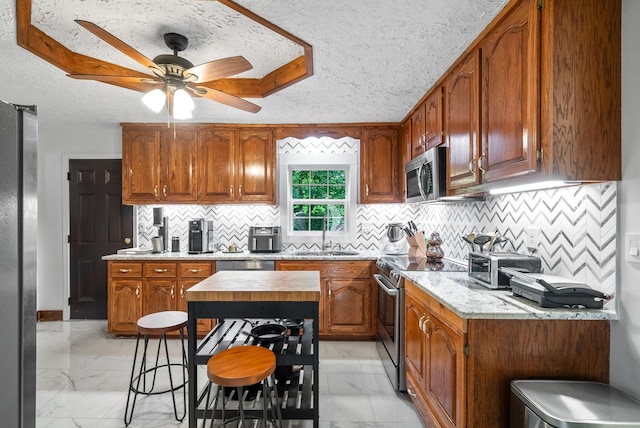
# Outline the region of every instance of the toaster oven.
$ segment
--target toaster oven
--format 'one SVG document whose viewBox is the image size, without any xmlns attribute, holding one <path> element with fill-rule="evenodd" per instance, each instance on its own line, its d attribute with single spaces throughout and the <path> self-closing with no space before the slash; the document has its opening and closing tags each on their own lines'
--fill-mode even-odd
<svg viewBox="0 0 640 428">
<path fill-rule="evenodd" d="M 468 276 L 476 282 L 488 288 L 496 289 L 503 288 L 508 288 L 510 285 L 510 276 L 502 272 L 500 268 L 509 268 L 528 273 L 542 273 L 541 259 L 535 256 L 512 253 L 491 252 L 487 253 L 475 252 L 470 252 L 468 260 Z"/>
</svg>

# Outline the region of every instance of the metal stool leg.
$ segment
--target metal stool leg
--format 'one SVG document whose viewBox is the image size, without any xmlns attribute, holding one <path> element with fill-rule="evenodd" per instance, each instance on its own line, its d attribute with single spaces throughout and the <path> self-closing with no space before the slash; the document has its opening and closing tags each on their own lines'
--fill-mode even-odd
<svg viewBox="0 0 640 428">
<path fill-rule="evenodd" d="M 137 397 L 137 392 L 139 385 L 143 367 L 141 362 L 141 367 L 137 381 L 137 385 L 134 391 L 133 387 L 134 377 L 140 338 L 140 332 L 137 335 L 136 345 L 134 353 L 134 358 L 129 385 L 129 389 L 127 399 L 124 418 L 125 426 L 128 426 L 131 422 L 134 410 Z M 132 390 L 134 394 L 131 410 L 131 412 L 129 415 L 129 406 Z M 146 354 L 146 340 L 145 343 L 145 349 L 144 353 Z"/>
<path fill-rule="evenodd" d="M 167 366 L 173 405 L 174 409 L 174 415 L 177 421 L 181 422 L 186 416 L 186 406 L 184 407 L 184 411 L 181 418 L 178 416 L 177 403 L 176 404 L 175 393 L 176 387 L 174 387 L 173 378 L 171 371 L 171 364 L 169 354 L 167 341 L 166 334 L 161 334 L 160 341 L 164 343 Z M 154 385 L 155 383 L 156 374 L 158 367 L 158 358 L 156 361 L 156 366 L 154 372 Z M 183 362 L 182 367 L 183 375 L 183 389 L 187 389 L 184 386 L 184 360 Z M 183 352 L 184 350 L 184 344 L 183 346 Z M 183 403 L 187 403 L 184 400 Z"/>
</svg>

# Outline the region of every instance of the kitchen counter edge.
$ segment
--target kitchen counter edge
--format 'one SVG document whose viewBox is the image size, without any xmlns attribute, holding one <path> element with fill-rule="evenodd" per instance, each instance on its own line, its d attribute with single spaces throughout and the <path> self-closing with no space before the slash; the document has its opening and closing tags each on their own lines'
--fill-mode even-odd
<svg viewBox="0 0 640 428">
<path fill-rule="evenodd" d="M 380 253 L 376 251 L 362 251 L 355 255 L 300 255 L 285 251 L 276 253 L 253 253 L 246 251 L 235 253 L 229 253 L 221 252 L 197 254 L 189 254 L 185 252 L 176 253 L 170 252 L 153 254 L 116 254 L 106 255 L 102 257 L 103 260 L 122 261 L 204 261 L 229 260 L 316 260 L 320 261 L 325 260 L 347 261 L 352 260 L 375 260 L 379 257 Z"/>
<path fill-rule="evenodd" d="M 618 316 L 614 310 L 605 308 L 600 310 L 590 309 L 540 308 L 536 303 L 523 298 L 514 296 L 510 290 L 492 290 L 481 286 L 469 279 L 467 272 L 415 272 L 404 271 L 402 275 L 463 319 L 527 319 L 550 320 L 617 320 Z"/>
</svg>

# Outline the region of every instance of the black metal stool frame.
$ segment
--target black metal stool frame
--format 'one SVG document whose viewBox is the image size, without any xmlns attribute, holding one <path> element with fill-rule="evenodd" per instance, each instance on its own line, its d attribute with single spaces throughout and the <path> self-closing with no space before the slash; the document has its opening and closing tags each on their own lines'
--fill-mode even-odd
<svg viewBox="0 0 640 428">
<path fill-rule="evenodd" d="M 171 363 L 169 356 L 166 333 L 160 333 L 158 340 L 158 347 L 154 366 L 147 369 L 147 353 L 150 336 L 149 334 L 142 334 L 138 332 L 130 381 L 124 418 L 125 426 L 128 426 L 132 420 L 138 394 L 147 395 L 156 395 L 171 392 L 175 417 L 178 422 L 182 422 L 185 418 L 187 413 L 186 398 L 186 385 L 188 381 L 186 373 L 188 368 L 186 351 L 184 341 L 184 327 L 179 329 L 182 353 L 182 363 Z M 161 367 L 167 367 L 169 377 L 170 385 L 168 389 L 158 391 L 154 391 L 157 372 Z M 181 384 L 174 386 L 171 370 L 171 366 L 182 366 L 183 380 Z M 181 417 L 179 416 L 174 392 L 181 388 L 183 389 L 183 396 L 184 410 Z M 139 344 L 141 336 L 144 336 L 144 347 L 140 364 L 138 375 L 135 375 Z M 166 364 L 158 365 L 161 347 L 164 342 Z M 147 390 L 147 374 L 153 371 L 153 376 L 150 388 Z M 132 391 L 134 395 L 131 405 L 131 410 L 129 413 L 129 407 Z M 142 391 L 140 388 L 141 379 L 143 382 Z"/>
<path fill-rule="evenodd" d="M 263 417 L 262 415 L 263 426 L 266 427 L 267 419 L 267 407 L 270 407 L 271 415 L 271 424 L 276 427 L 282 428 L 282 418 L 278 401 L 277 393 L 275 391 L 275 383 L 273 379 L 273 374 L 262 380 Z M 222 412 L 221 416 L 222 422 L 214 428 L 220 428 L 232 422 L 241 421 L 244 428 L 244 422 L 248 419 L 259 419 L 253 416 L 245 417 L 243 405 L 243 387 L 236 387 L 238 402 L 238 409 L 239 415 L 225 420 L 225 400 L 224 387 L 216 385 L 216 394 L 211 409 L 211 421 L 209 427 L 213 428 L 215 420 L 215 414 L 221 390 L 223 391 L 222 398 Z M 205 408 L 203 418 L 203 424 L 202 428 L 206 428 L 207 412 L 210 402 L 210 394 L 213 383 L 209 381 L 205 403 Z M 270 380 L 272 385 L 267 385 Z"/>
</svg>

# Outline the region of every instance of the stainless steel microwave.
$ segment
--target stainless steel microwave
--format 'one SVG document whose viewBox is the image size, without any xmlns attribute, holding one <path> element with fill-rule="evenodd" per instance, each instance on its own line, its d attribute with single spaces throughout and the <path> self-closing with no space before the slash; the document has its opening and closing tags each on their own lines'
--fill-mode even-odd
<svg viewBox="0 0 640 428">
<path fill-rule="evenodd" d="M 437 147 L 430 149 L 405 164 L 405 201 L 410 203 L 421 202 L 437 201 L 446 194 L 446 147 Z"/>
</svg>

